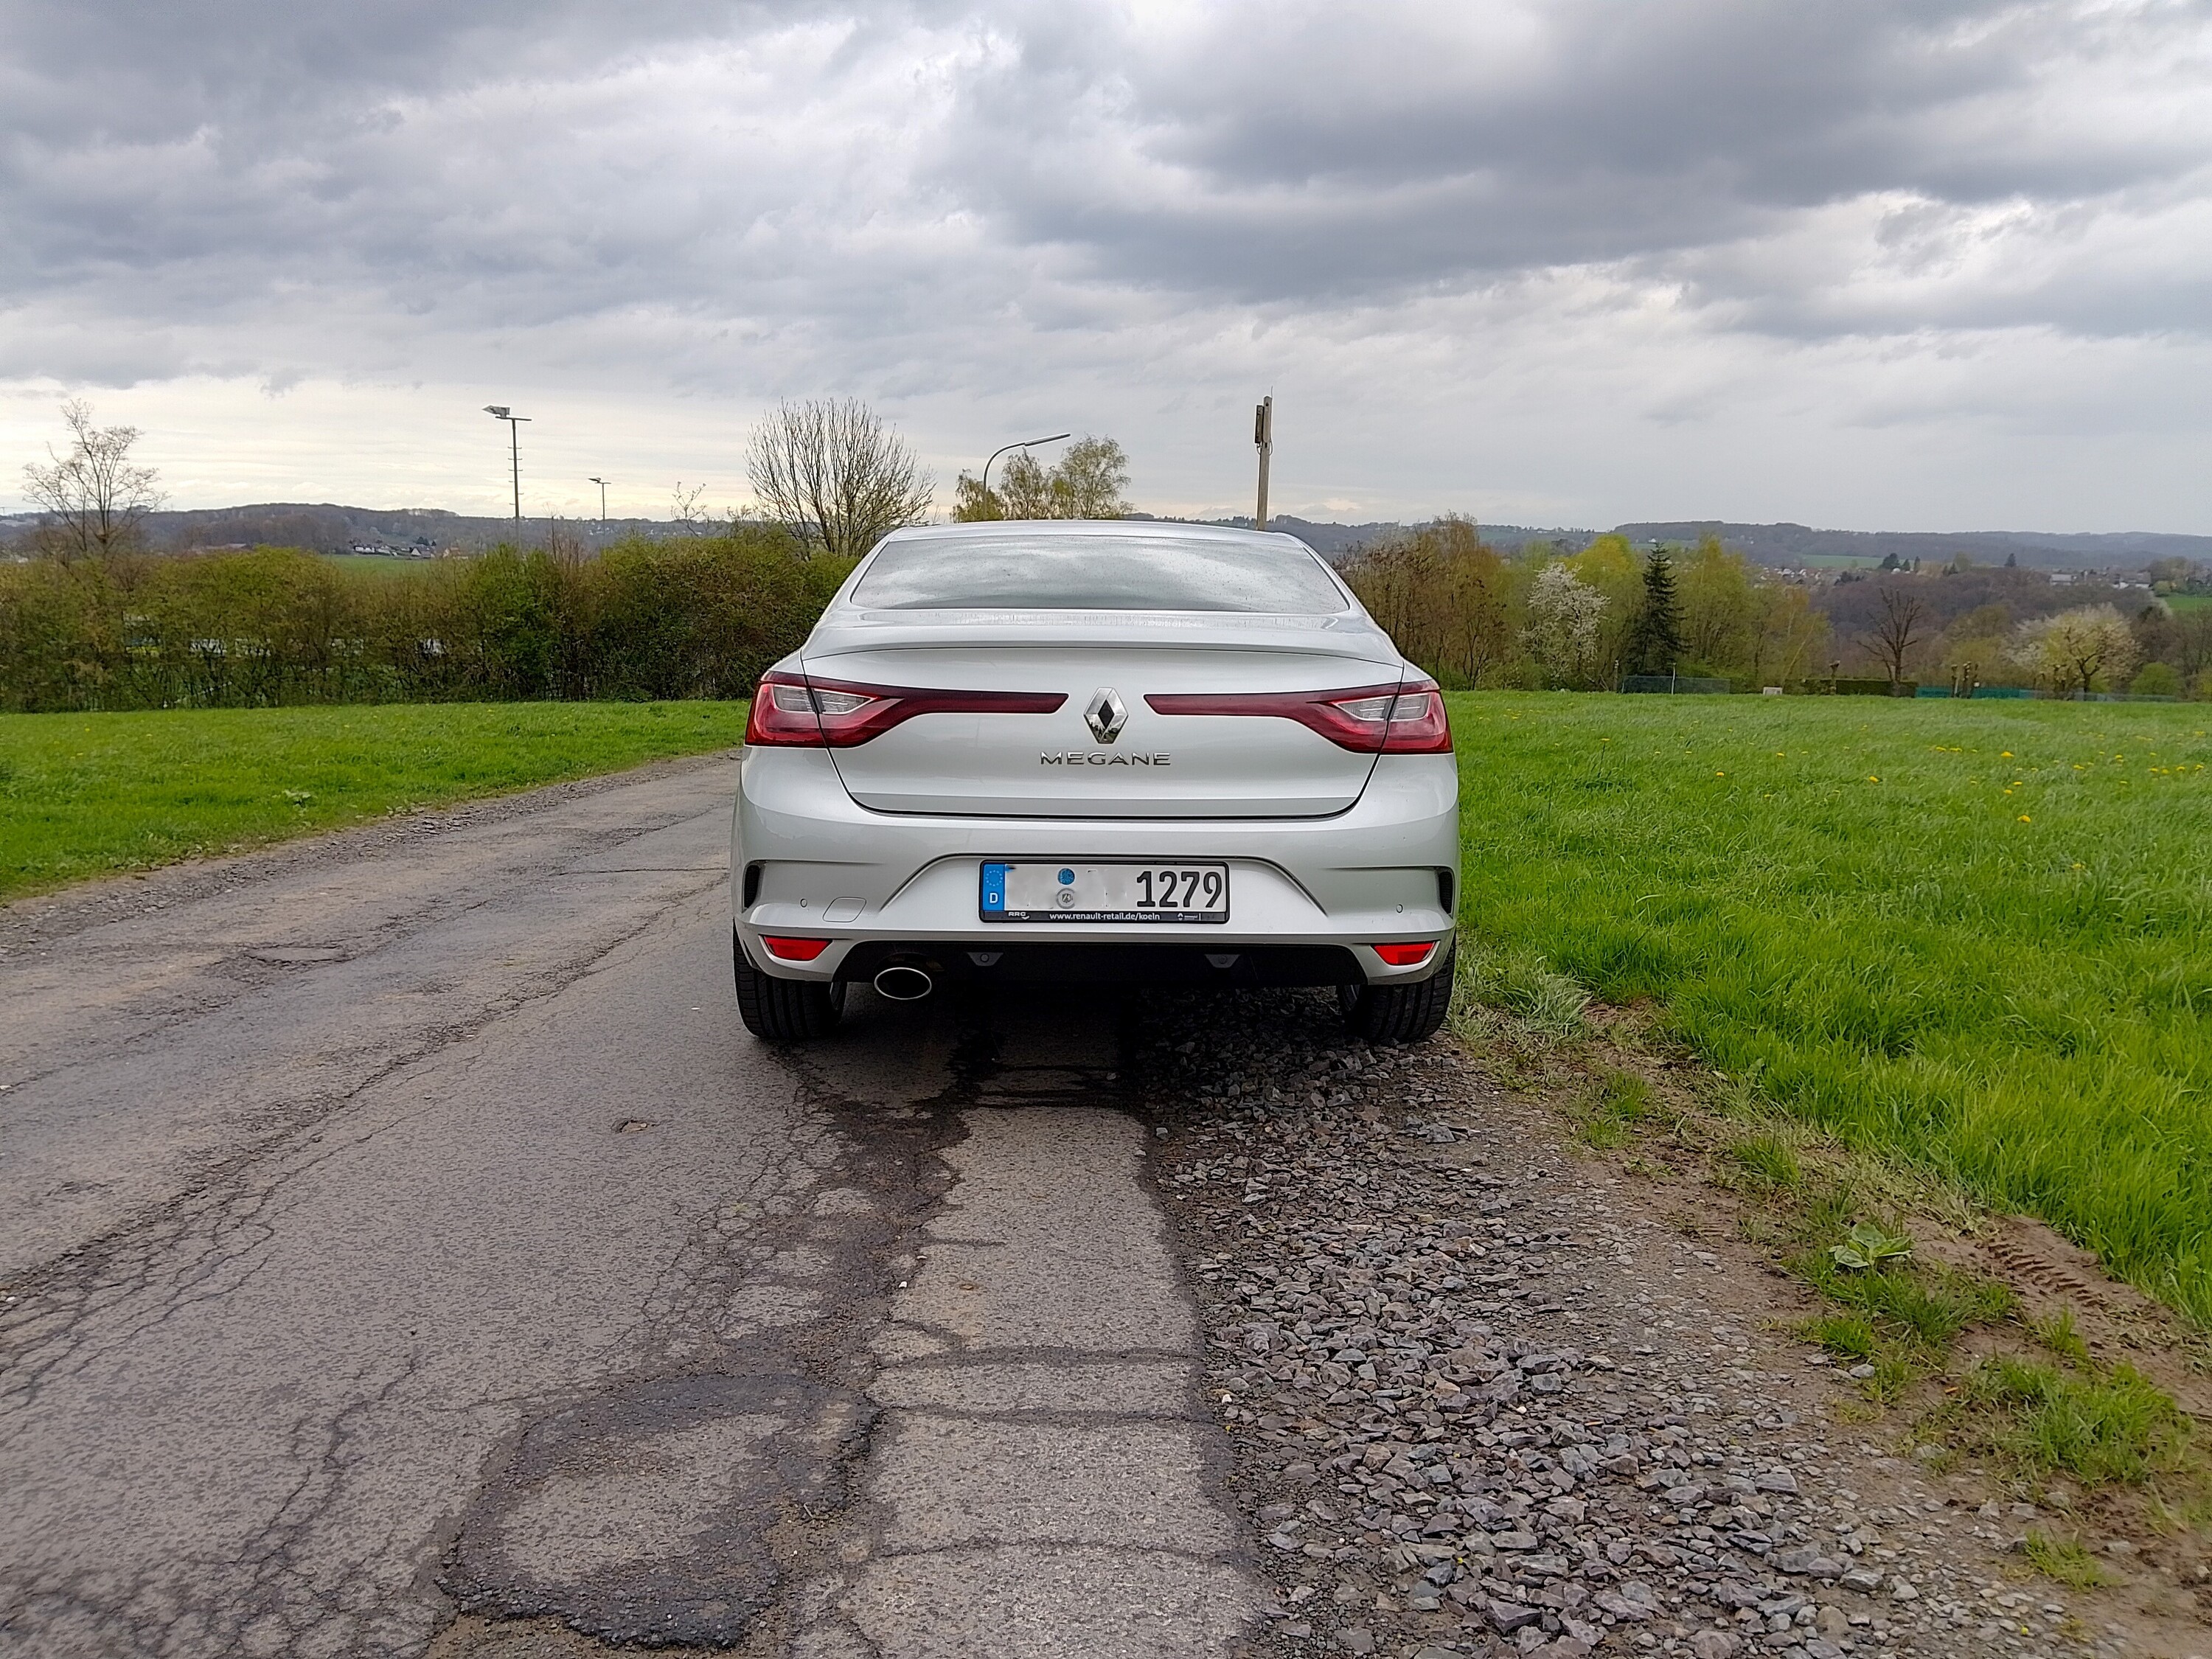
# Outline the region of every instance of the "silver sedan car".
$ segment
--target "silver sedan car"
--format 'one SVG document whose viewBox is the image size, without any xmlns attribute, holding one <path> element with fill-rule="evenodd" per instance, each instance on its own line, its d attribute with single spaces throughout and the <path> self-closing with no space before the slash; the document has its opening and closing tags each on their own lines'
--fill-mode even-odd
<svg viewBox="0 0 2212 1659">
<path fill-rule="evenodd" d="M 771 1042 L 817 1038 L 836 1025 L 850 985 L 911 1000 L 951 981 L 1334 987 L 1352 1031 L 1376 1042 L 1419 1041 L 1438 1029 L 1451 998 L 1459 839 L 1456 766 L 1443 702 L 1322 559 L 1290 536 L 1144 521 L 962 524 L 896 532 L 855 568 L 802 647 L 765 675 L 751 708 L 732 832 L 733 953 L 738 1006 L 748 1029 Z"/>
</svg>

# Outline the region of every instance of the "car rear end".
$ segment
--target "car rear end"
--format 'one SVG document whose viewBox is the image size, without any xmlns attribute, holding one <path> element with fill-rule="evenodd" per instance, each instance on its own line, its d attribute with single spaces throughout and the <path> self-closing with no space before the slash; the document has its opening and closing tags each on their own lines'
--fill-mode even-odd
<svg viewBox="0 0 2212 1659">
<path fill-rule="evenodd" d="M 1425 984 L 1449 963 L 1457 857 L 1456 774 L 1441 700 L 1316 557 L 1289 537 L 1116 524 L 956 526 L 894 535 L 857 569 L 800 652 L 770 672 L 758 691 L 744 760 L 732 849 L 738 971 L 777 982 L 763 994 L 795 1005 L 794 987 L 872 983 L 888 996 L 921 994 L 949 980 L 1337 986 L 1371 1007 L 1373 988 Z M 818 994 L 808 1031 L 835 1018 Z"/>
</svg>

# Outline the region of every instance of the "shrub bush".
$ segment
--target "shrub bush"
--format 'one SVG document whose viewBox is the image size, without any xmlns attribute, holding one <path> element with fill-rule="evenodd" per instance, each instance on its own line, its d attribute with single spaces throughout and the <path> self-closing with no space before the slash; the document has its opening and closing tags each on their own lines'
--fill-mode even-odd
<svg viewBox="0 0 2212 1659">
<path fill-rule="evenodd" d="M 70 561 L 43 559 L 0 568 L 0 708 L 21 712 L 449 700 L 744 697 L 766 667 L 799 643 L 853 562 L 811 556 L 779 529 L 738 526 L 722 536 L 622 543 L 596 558 L 501 550 L 483 556 L 368 572 L 346 570 L 298 549 Z"/>
</svg>

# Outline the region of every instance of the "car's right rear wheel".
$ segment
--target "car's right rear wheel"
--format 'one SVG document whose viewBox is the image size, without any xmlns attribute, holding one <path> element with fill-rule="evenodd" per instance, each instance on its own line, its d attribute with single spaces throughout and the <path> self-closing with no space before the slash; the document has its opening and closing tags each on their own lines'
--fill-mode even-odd
<svg viewBox="0 0 2212 1659">
<path fill-rule="evenodd" d="M 1431 1037 L 1442 1027 L 1449 1012 L 1455 982 L 1455 951 L 1448 953 L 1434 975 L 1413 984 L 1346 986 L 1340 988 L 1340 1001 L 1347 1027 L 1353 1035 L 1371 1042 L 1395 1044 L 1418 1042 Z"/>
<path fill-rule="evenodd" d="M 741 1018 L 747 1029 L 758 1038 L 772 1042 L 797 1042 L 823 1037 L 836 1028 L 842 1014 L 846 988 L 843 985 L 781 980 L 759 971 L 750 961 L 733 930 L 732 947 L 735 988 Z"/>
</svg>

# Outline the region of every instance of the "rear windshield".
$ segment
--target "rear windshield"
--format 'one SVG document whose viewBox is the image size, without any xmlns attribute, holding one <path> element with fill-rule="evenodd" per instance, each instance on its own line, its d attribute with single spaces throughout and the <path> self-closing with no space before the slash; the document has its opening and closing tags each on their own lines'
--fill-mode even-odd
<svg viewBox="0 0 2212 1659">
<path fill-rule="evenodd" d="M 939 538 L 892 543 L 882 548 L 852 594 L 852 604 L 868 609 L 959 610 L 985 608 L 1334 614 L 1347 609 L 1341 593 L 1315 556 L 1304 550 L 1134 535 L 1055 538 L 1047 534 L 1032 540 Z"/>
</svg>

